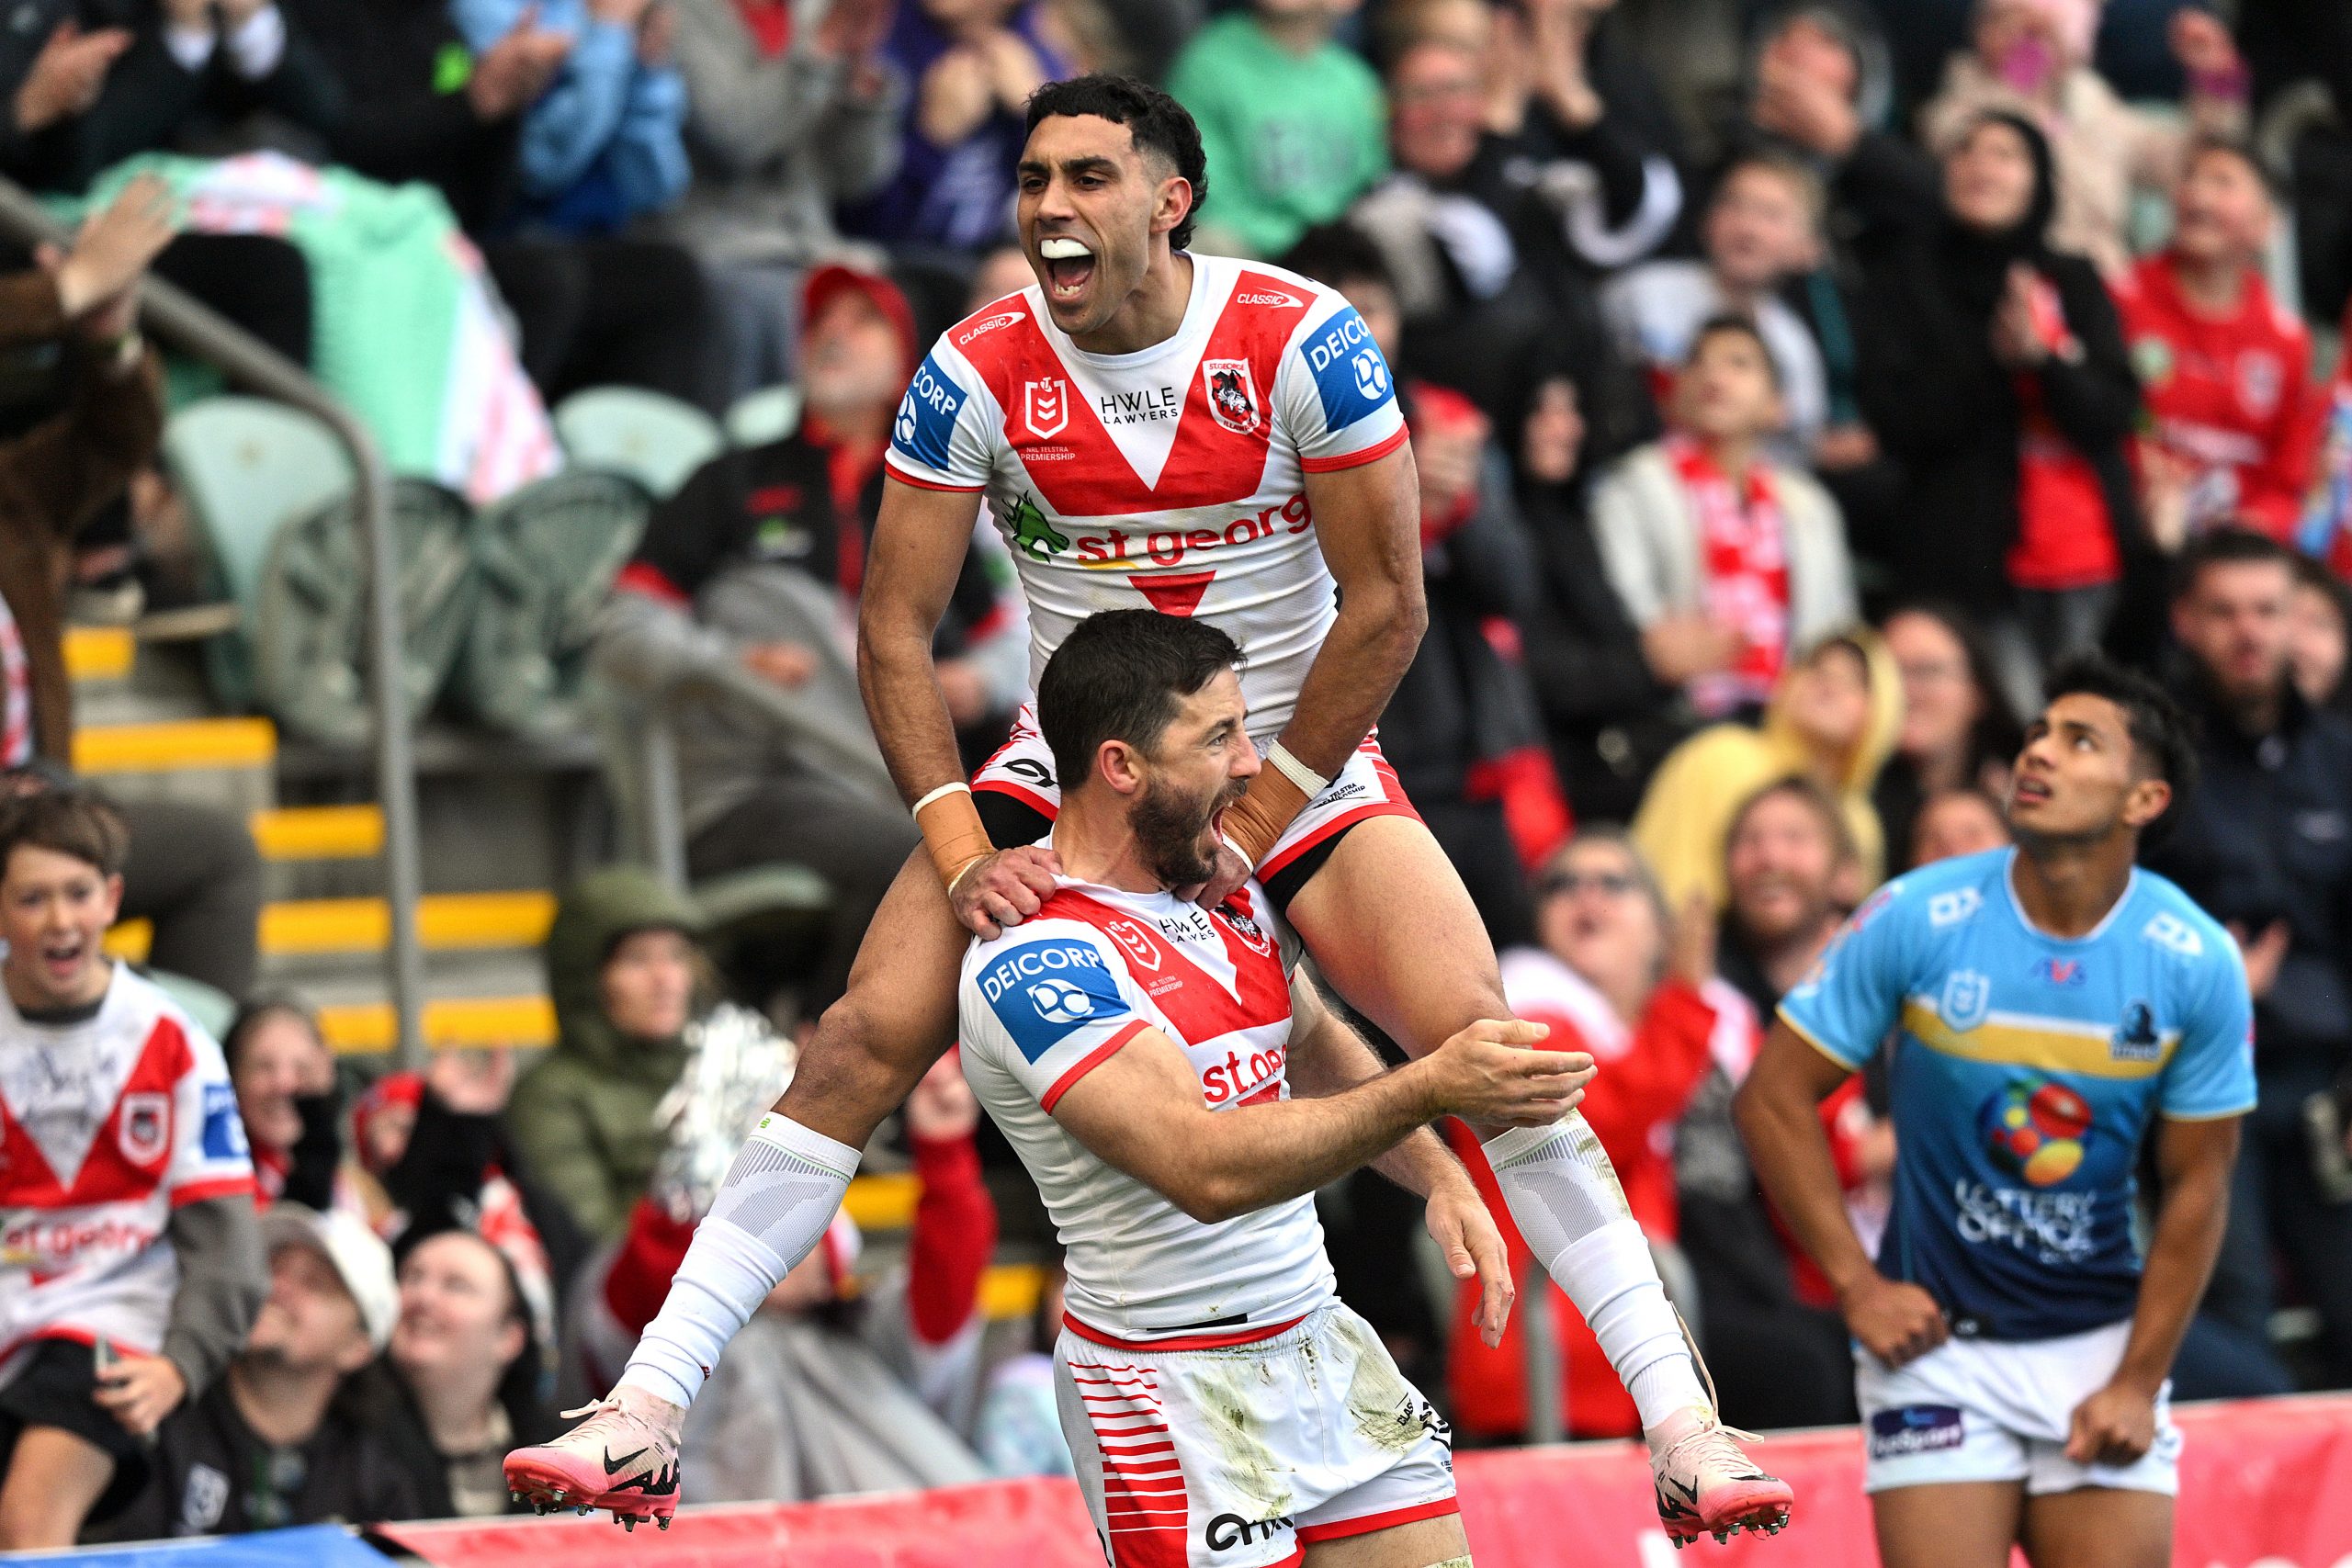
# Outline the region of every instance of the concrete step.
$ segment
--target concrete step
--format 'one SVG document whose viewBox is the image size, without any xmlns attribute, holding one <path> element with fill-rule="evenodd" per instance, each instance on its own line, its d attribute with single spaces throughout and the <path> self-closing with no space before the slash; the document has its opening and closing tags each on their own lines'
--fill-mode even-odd
<svg viewBox="0 0 2352 1568">
<path fill-rule="evenodd" d="M 65 630 L 63 649 L 69 678 L 76 682 L 92 684 L 123 681 L 130 675 L 136 664 L 137 639 L 130 626 L 72 626 Z"/>
<path fill-rule="evenodd" d="M 501 996 L 446 997 L 426 1002 L 422 1028 L 429 1049 L 536 1048 L 552 1044 L 556 1032 L 553 1006 L 543 993 Z M 332 1048 L 342 1054 L 383 1055 L 394 1050 L 396 1030 L 393 1010 L 388 1001 L 331 1003 L 319 1009 L 322 1031 Z"/>
<path fill-rule="evenodd" d="M 385 833 L 382 808 L 373 804 L 278 807 L 253 813 L 249 825 L 263 858 L 271 862 L 373 859 L 381 853 Z"/>
<path fill-rule="evenodd" d="M 270 767 L 277 756 L 277 733 L 271 721 L 254 716 L 164 720 L 146 723 L 87 725 L 78 727 L 74 738 L 73 764 L 78 773 L 98 775 Z"/>
</svg>

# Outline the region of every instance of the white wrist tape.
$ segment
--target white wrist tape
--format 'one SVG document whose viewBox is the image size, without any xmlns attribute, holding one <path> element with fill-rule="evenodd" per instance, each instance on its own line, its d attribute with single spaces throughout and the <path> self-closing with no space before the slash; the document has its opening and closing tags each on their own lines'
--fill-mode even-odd
<svg viewBox="0 0 2352 1568">
<path fill-rule="evenodd" d="M 1329 787 L 1329 781 L 1313 771 L 1296 758 L 1279 739 L 1268 750 L 1267 760 L 1311 800 Z"/>
<path fill-rule="evenodd" d="M 929 792 L 915 803 L 910 813 L 919 822 L 922 813 L 932 805 L 949 795 L 958 792 L 971 794 L 967 782 L 956 781 L 940 786 Z"/>
<path fill-rule="evenodd" d="M 778 1113 L 770 1112 L 747 1140 L 723 1181 L 708 1215 L 700 1223 L 661 1310 L 647 1328 L 620 1380 L 682 1406 L 689 1404 L 729 1342 L 786 1273 L 812 1250 L 833 1219 L 859 1163 L 859 1152 Z"/>
</svg>

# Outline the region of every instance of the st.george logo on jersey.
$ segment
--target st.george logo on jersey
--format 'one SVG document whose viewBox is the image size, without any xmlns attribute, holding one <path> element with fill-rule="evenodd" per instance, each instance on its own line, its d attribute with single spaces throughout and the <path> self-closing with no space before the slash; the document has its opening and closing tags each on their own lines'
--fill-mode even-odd
<svg viewBox="0 0 2352 1568">
<path fill-rule="evenodd" d="M 1200 366 L 1211 413 L 1220 426 L 1238 434 L 1251 434 L 1260 426 L 1261 415 L 1250 362 L 1245 359 L 1204 358 Z"/>
<path fill-rule="evenodd" d="M 1099 950 L 1085 941 L 1051 937 L 1028 942 L 999 954 L 978 976 L 982 995 L 1025 1058 L 1034 1063 L 1075 1029 L 1128 1015 L 1130 1010 Z"/>
</svg>

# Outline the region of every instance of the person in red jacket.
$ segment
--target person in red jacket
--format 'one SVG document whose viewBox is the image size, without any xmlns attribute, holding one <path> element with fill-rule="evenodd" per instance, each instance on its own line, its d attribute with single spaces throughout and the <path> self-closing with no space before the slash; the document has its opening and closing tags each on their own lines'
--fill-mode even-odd
<svg viewBox="0 0 2352 1568">
<path fill-rule="evenodd" d="M 2272 297 L 2258 269 L 2277 219 L 2266 176 L 2249 148 L 2214 140 L 2200 143 L 2188 161 L 2175 197 L 2175 228 L 2167 248 L 2141 261 L 2115 288 L 2132 358 L 2143 385 L 2150 426 L 2134 445 L 2137 477 L 2151 535 L 2169 551 L 2189 536 L 2234 520 L 2285 542 L 2293 538 L 2312 475 L 2325 401 L 2312 383 L 2311 334 L 2290 305 Z"/>
<path fill-rule="evenodd" d="M 1536 883 L 1538 948 L 1512 948 L 1500 957 L 1505 992 L 1516 1016 L 1549 1025 L 1544 1048 L 1590 1052 L 1601 1067 L 1580 1107 L 1616 1169 L 1629 1208 L 1655 1248 L 1674 1242 L 1679 1225 L 1670 1136 L 1691 1094 L 1715 1063 L 1718 1047 L 1748 1048 L 1753 1012 L 1713 976 L 1714 927 L 1712 910 L 1700 907 L 1671 921 L 1656 881 L 1629 840 L 1612 829 L 1589 829 L 1555 854 Z M 1458 1299 L 1448 1367 L 1456 1427 L 1481 1438 L 1518 1438 L 1529 1425 L 1521 1317 L 1513 1316 L 1498 1347 L 1488 1348 L 1471 1321 L 1476 1292 Z M 1631 1437 L 1641 1431 L 1635 1409 L 1571 1302 L 1554 1286 L 1550 1316 L 1559 1341 L 1566 1425 L 1577 1437 Z M 1490 1169 L 1459 1123 L 1449 1123 L 1449 1136 L 1485 1196 L 1518 1266 L 1524 1266 L 1526 1247 L 1502 1203 Z"/>
</svg>

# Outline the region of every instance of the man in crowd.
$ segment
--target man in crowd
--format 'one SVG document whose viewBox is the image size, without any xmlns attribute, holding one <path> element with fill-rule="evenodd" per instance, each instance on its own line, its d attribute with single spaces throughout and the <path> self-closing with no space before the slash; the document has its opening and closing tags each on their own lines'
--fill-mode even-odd
<svg viewBox="0 0 2352 1568">
<path fill-rule="evenodd" d="M 269 1255 L 269 1291 L 247 1341 L 217 1386 L 164 1423 L 152 1454 L 152 1483 L 108 1534 L 118 1540 L 236 1533 L 334 1520 L 379 1521 L 417 1516 L 420 1435 L 372 1364 L 389 1341 L 400 1307 L 390 1249 L 354 1216 L 280 1202 L 261 1220 Z"/>
<path fill-rule="evenodd" d="M 2147 524 L 2164 548 L 2177 549 L 2182 538 L 2236 520 L 2281 541 L 2292 539 L 2302 511 L 2324 416 L 2324 398 L 2312 381 L 2312 344 L 2307 327 L 2266 286 L 2261 268 L 2277 220 L 2265 173 L 2247 146 L 2219 141 L 2203 143 L 2192 153 L 2174 197 L 2175 227 L 2168 248 L 2139 262 L 2117 288 L 2119 309 L 2153 427 L 2136 444 L 2138 476 Z"/>
<path fill-rule="evenodd" d="M 0 814 L 0 1145 L 7 1154 L 0 1168 L 0 1551 L 71 1547 L 86 1518 L 117 1513 L 148 1476 L 156 1426 L 210 1383 L 254 1320 L 261 1269 L 252 1201 L 253 1174 L 220 1048 L 153 984 L 105 956 L 100 941 L 118 913 L 128 835 L 115 814 L 85 793 L 58 789 L 17 798 Z"/>
<path fill-rule="evenodd" d="M 1800 1294 L 1799 1269 L 1783 1246 L 1731 1118 L 1732 1097 L 1747 1066 L 1740 1055 L 1730 1055 L 1700 1085 L 1674 1134 L 1675 1168 L 1683 1243 L 1699 1288 L 1702 1326 L 1727 1418 L 1763 1429 L 1850 1422 L 1855 1413 L 1847 1383 L 1847 1336 L 1835 1313 Z M 1715 956 L 1721 981 L 1749 1005 L 1741 1024 L 1751 1050 L 1758 1024 L 1819 960 L 1844 914 L 1838 888 L 1851 878 L 1856 854 L 1838 803 L 1818 784 L 1790 778 L 1757 791 L 1733 819 L 1725 852 L 1729 902 Z"/>
<path fill-rule="evenodd" d="M 2294 557 L 2265 535 L 2227 528 L 2192 542 L 2181 559 L 2171 623 L 2183 655 L 2179 693 L 2202 720 L 2199 755 L 2204 784 L 2175 834 L 2153 860 L 2242 942 L 2255 1010 L 2259 1102 L 2249 1120 L 2232 1192 L 2230 1230 L 2207 1307 L 2208 1314 L 2263 1347 L 2273 1301 L 2272 1244 L 2322 1314 L 2329 1382 L 2352 1382 L 2352 1205 L 2325 1191 L 2305 1121 L 2306 1104 L 2331 1092 L 2352 1056 L 2352 725 L 2305 702 L 2290 677 L 2288 607 L 2295 587 Z"/>
</svg>

